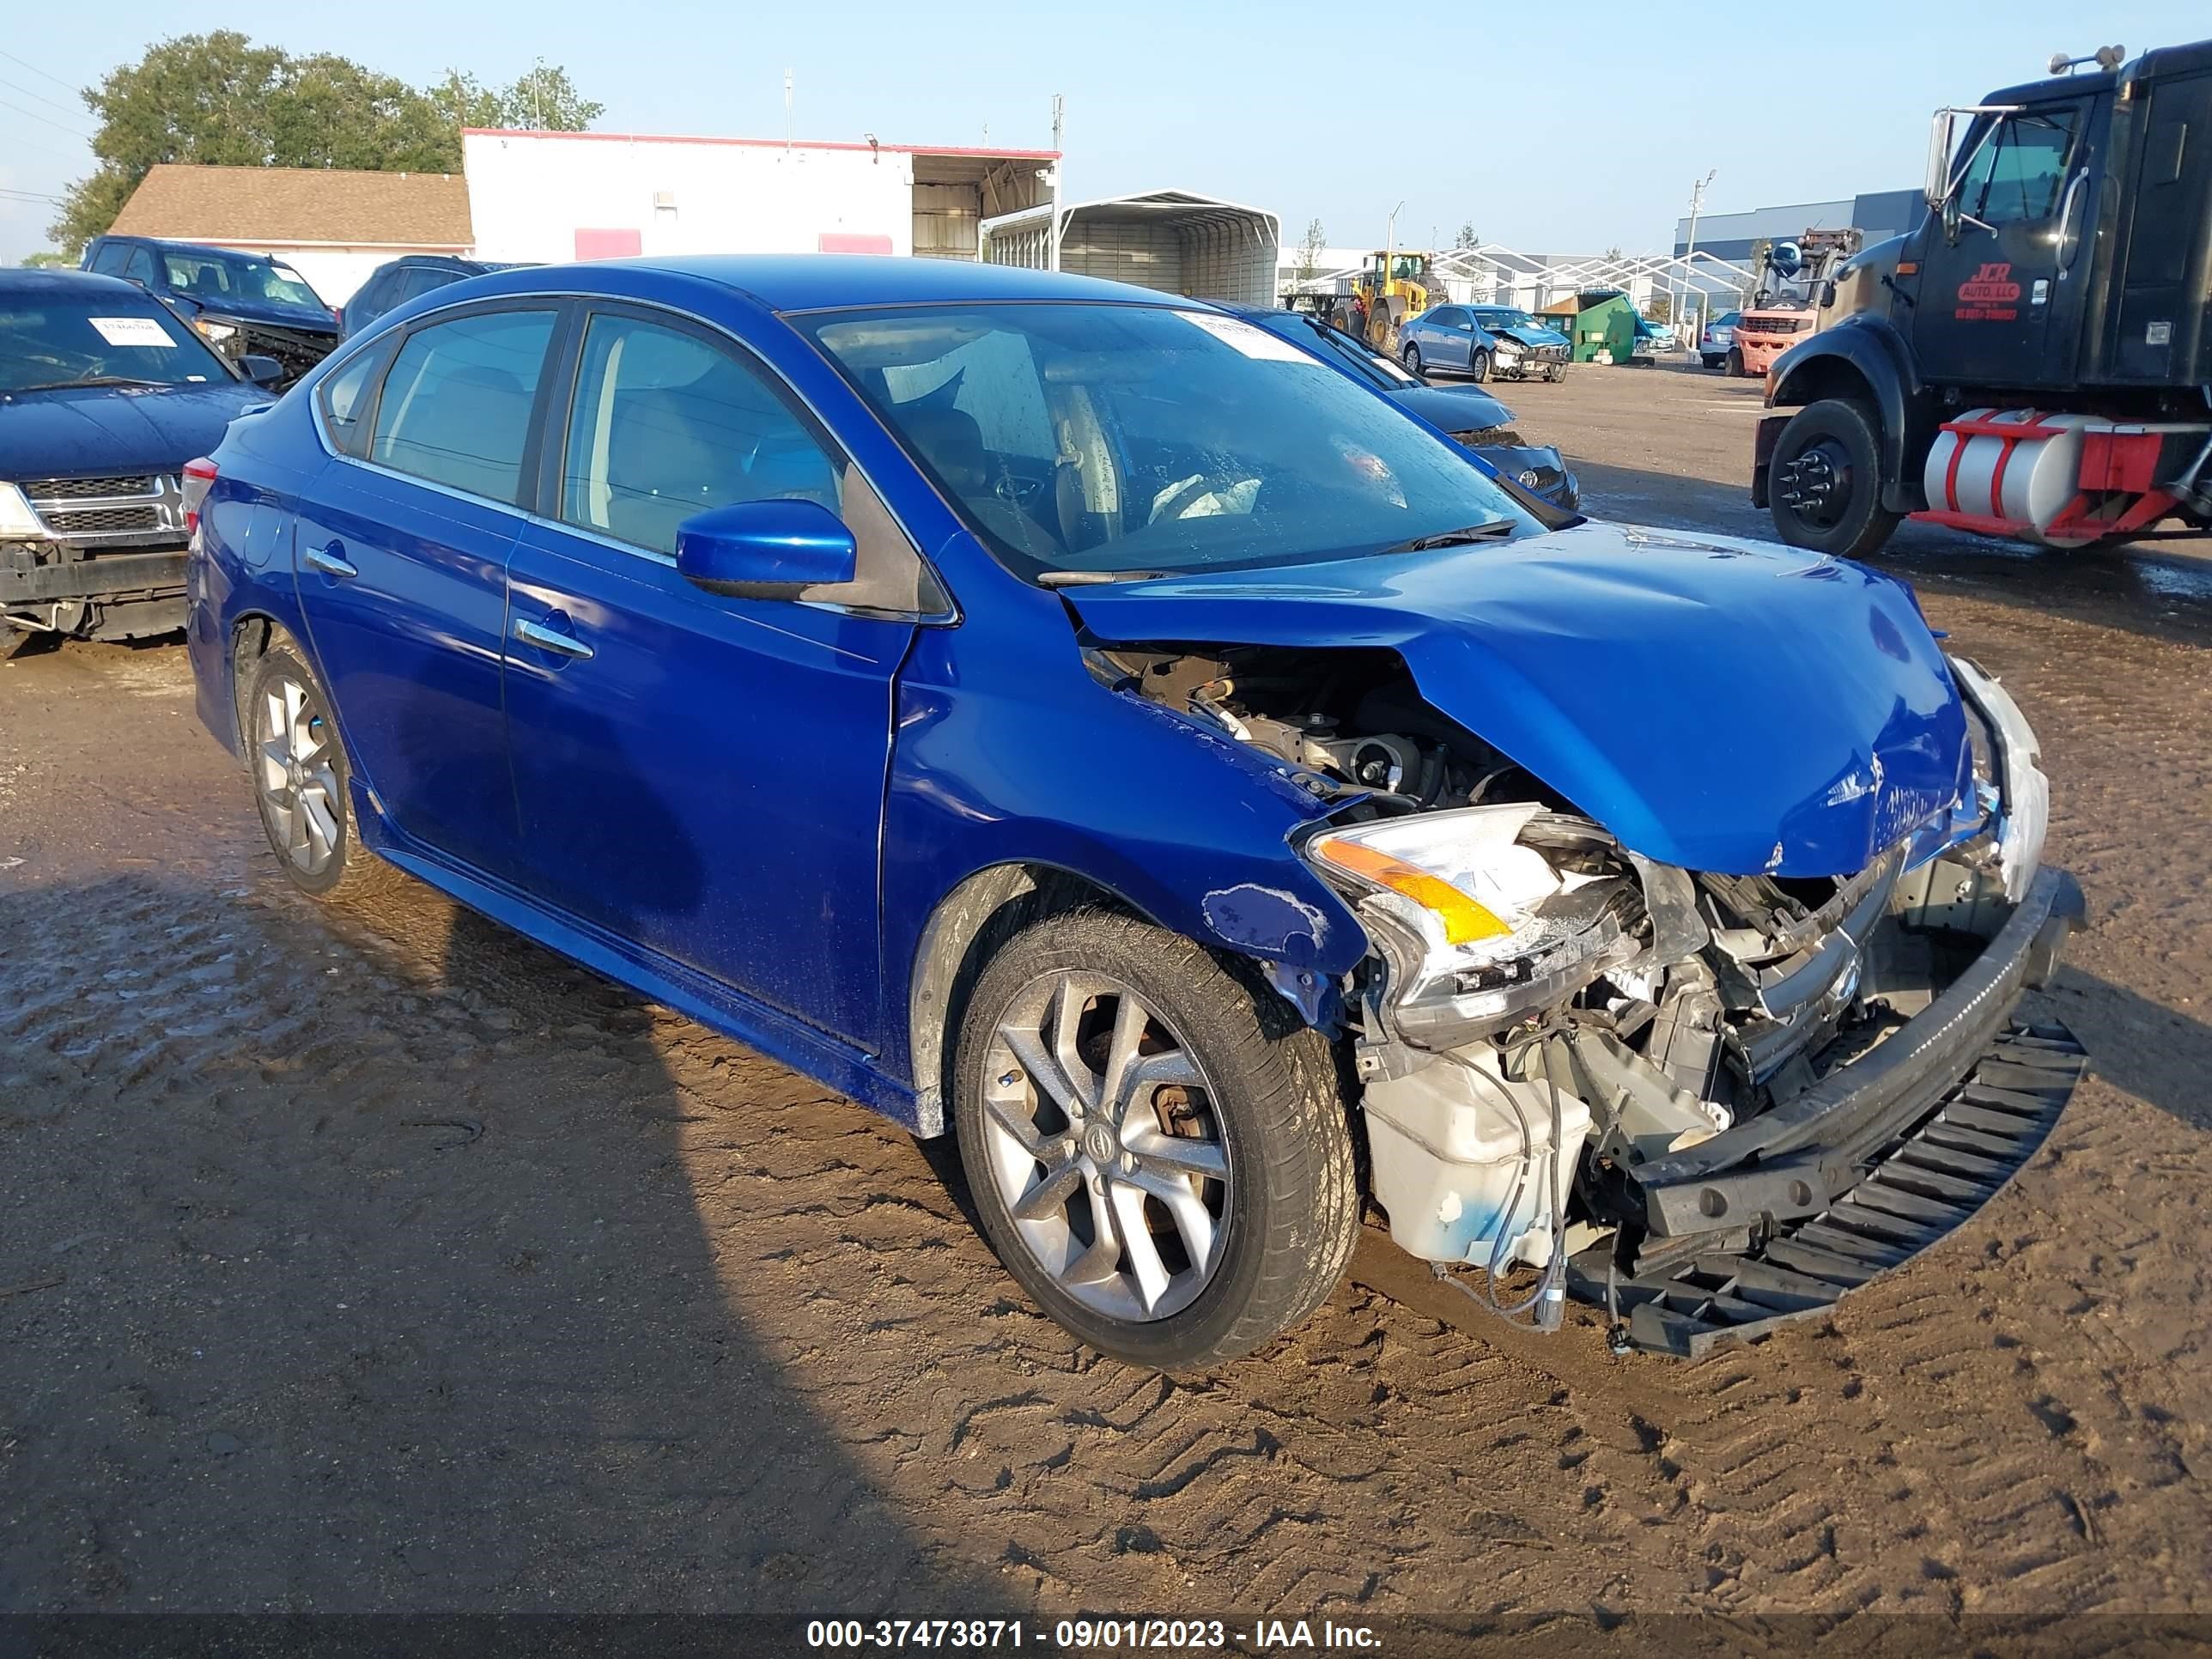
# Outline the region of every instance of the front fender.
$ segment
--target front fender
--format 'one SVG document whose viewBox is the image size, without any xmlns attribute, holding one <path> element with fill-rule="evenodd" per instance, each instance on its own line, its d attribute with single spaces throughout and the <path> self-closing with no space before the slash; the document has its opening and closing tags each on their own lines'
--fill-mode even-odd
<svg viewBox="0 0 2212 1659">
<path fill-rule="evenodd" d="M 1885 317 L 1863 313 L 1843 320 L 1791 348 L 1776 362 L 1767 379 L 1765 402 L 1769 407 L 1797 407 L 1830 398 L 1854 398 L 1870 404 L 1880 418 L 1883 506 L 1894 512 L 1917 511 L 1927 505 L 1921 485 L 1922 465 L 1936 427 L 1932 398 L 1916 375 L 1909 347 L 1896 327 Z"/>
<path fill-rule="evenodd" d="M 899 685 L 897 734 L 885 815 L 883 866 L 886 1033 L 905 1036 L 916 965 L 930 921 L 948 897 L 982 871 L 1020 867 L 1065 872 L 1105 891 L 1171 931 L 1324 984 L 1347 971 L 1368 953 L 1366 935 L 1346 906 L 1292 850 L 1292 836 L 1328 814 L 1333 805 L 1301 787 L 1291 769 L 1162 707 L 1098 684 L 1082 666 L 1071 626 L 1057 601 L 1038 593 L 1049 605 L 1029 629 L 982 629 L 975 617 L 959 629 L 924 630 Z M 885 1058 L 896 1073 L 912 1077 L 912 1049 Z"/>
</svg>

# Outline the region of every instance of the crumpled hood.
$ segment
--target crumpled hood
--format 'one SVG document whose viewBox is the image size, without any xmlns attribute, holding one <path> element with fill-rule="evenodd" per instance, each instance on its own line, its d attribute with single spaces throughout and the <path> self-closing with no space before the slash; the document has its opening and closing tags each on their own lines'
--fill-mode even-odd
<svg viewBox="0 0 2212 1659">
<path fill-rule="evenodd" d="M 1969 763 L 1965 714 L 1941 652 L 1903 584 L 1866 568 L 1773 544 L 1588 522 L 1514 543 L 1067 590 L 1062 593 L 1092 632 L 1106 641 L 1392 648 L 1402 657 L 1427 701 L 1534 773 L 1644 857 L 1693 870 L 1809 877 L 1850 875 L 1955 801 Z"/>
<path fill-rule="evenodd" d="M 230 422 L 248 407 L 273 401 L 275 394 L 263 388 L 228 381 L 168 388 L 103 387 L 0 394 L 0 478 L 15 479 L 174 472 L 187 460 L 209 453 L 220 443 Z"/>
<path fill-rule="evenodd" d="M 217 320 L 227 319 L 265 325 L 311 335 L 337 336 L 339 322 L 326 308 L 308 309 L 240 295 L 197 295 L 179 297 L 186 309 Z"/>
<path fill-rule="evenodd" d="M 1528 347 L 1563 346 L 1571 343 L 1565 334 L 1546 328 L 1516 325 L 1491 331 L 1503 337 L 1510 339 Z"/>
</svg>

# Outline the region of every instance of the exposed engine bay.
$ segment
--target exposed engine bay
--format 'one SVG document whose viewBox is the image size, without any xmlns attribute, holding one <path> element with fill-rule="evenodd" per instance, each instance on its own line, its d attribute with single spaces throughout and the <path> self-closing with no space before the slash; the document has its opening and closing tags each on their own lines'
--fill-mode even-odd
<svg viewBox="0 0 2212 1659">
<path fill-rule="evenodd" d="M 1901 834 L 1863 871 L 1819 879 L 1685 870 L 1643 859 L 1521 767 L 1425 701 L 1398 656 L 1388 650 L 1118 647 L 1091 651 L 1097 677 L 1276 757 L 1336 808 L 1299 849 L 1360 919 L 1372 951 L 1342 988 L 1340 1021 L 1360 1084 L 1372 1199 L 1386 1212 L 1394 1242 L 1443 1268 L 1487 1270 L 1471 1290 L 1498 1313 L 1557 1324 L 1570 1254 L 1632 1278 L 1665 1254 L 1818 1211 L 1856 1172 L 1792 1184 L 1761 1213 L 1735 1215 L 1706 1188 L 1704 1218 L 1669 1223 L 1644 1179 L 1742 1126 L 1774 1121 L 1890 1041 L 1978 957 L 2013 912 L 2039 860 L 2048 798 L 2027 726 L 2007 696 L 1969 663 L 1952 665 L 1968 709 L 1975 776 L 1937 833 Z M 1534 1287 L 1500 1300 L 1505 1274 L 1534 1269 Z"/>
</svg>

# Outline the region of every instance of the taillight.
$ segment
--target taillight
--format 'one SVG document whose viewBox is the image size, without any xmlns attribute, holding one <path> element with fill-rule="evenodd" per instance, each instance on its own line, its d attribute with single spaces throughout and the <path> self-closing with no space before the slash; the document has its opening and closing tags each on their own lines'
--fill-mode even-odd
<svg viewBox="0 0 2212 1659">
<path fill-rule="evenodd" d="M 211 459 L 204 457 L 187 461 L 182 469 L 181 490 L 185 529 L 188 535 L 197 535 L 201 507 L 210 490 L 218 477 L 218 467 Z"/>
</svg>

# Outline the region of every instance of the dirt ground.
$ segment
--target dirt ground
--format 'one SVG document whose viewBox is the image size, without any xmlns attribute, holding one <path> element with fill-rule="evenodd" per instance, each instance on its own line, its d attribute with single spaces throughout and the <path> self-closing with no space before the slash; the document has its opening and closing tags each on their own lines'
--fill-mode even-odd
<svg viewBox="0 0 2212 1659">
<path fill-rule="evenodd" d="M 1201 1383 L 1139 1374 L 1079 1350 L 1020 1298 L 964 1218 L 946 1158 L 855 1106 L 418 890 L 362 918 L 337 918 L 292 895 L 270 865 L 240 776 L 194 720 L 183 651 L 73 646 L 0 671 L 0 1610 L 961 1611 L 1050 1619 L 1075 1609 L 1498 1617 L 1514 1613 L 2212 1611 L 2212 1293 L 2205 1194 L 2212 1186 L 2211 563 L 2192 547 L 2157 557 L 2037 556 L 1914 530 L 1897 547 L 1936 624 L 2012 685 L 2041 731 L 2057 795 L 2051 855 L 2080 872 L 2097 916 L 2046 1004 L 2087 1042 L 2096 1067 L 2045 1152 L 1971 1229 L 1814 1325 L 1693 1364 L 1610 1358 L 1588 1319 L 1547 1340 L 1449 1329 L 1352 1286 L 1273 1349 Z M 1556 386 L 1498 387 L 1528 434 L 1563 444 L 1607 516 L 1759 533 L 1744 494 L 1756 389 L 1690 372 L 1589 369 Z"/>
</svg>

